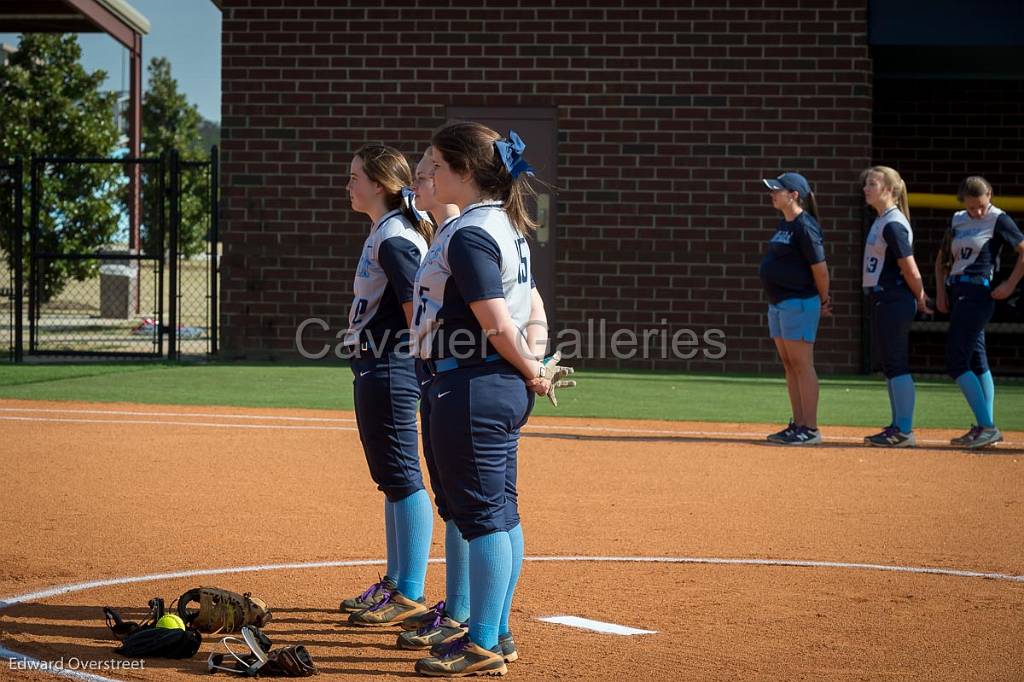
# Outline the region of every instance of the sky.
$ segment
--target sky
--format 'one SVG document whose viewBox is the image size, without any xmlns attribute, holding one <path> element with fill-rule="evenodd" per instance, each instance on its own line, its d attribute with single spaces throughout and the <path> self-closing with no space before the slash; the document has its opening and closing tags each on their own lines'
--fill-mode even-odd
<svg viewBox="0 0 1024 682">
<path fill-rule="evenodd" d="M 210 0 L 127 0 L 130 4 L 150 21 L 150 34 L 143 36 L 143 76 L 144 88 L 147 79 L 146 67 L 152 57 L 166 57 L 171 63 L 172 76 L 178 81 L 179 89 L 207 120 L 220 122 L 221 54 L 220 44 L 221 13 Z M 103 33 L 78 35 L 83 54 L 81 62 L 88 71 L 103 70 L 109 74 L 103 89 L 128 91 L 128 52 L 112 38 Z M 18 44 L 18 34 L 0 32 L 0 43 Z"/>
</svg>

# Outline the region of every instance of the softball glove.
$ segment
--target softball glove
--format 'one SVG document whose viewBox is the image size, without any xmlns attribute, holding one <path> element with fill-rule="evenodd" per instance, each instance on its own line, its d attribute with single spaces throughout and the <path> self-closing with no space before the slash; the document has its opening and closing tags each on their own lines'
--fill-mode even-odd
<svg viewBox="0 0 1024 682">
<path fill-rule="evenodd" d="M 251 597 L 251 593 L 240 594 L 215 587 L 200 587 L 185 592 L 177 601 L 177 612 L 188 627 L 210 634 L 239 632 L 243 626 L 248 625 L 263 628 L 271 619 L 271 611 L 263 600 Z M 193 603 L 198 603 L 198 609 L 189 607 Z"/>
</svg>

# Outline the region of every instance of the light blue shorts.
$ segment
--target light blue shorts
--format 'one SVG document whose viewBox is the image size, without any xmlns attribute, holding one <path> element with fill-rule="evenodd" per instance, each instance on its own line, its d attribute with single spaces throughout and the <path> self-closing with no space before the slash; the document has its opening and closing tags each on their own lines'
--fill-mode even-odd
<svg viewBox="0 0 1024 682">
<path fill-rule="evenodd" d="M 814 343 L 821 313 L 821 303 L 818 295 L 804 299 L 788 299 L 776 304 L 769 304 L 768 315 L 769 334 L 771 338 L 781 338 L 785 340 L 801 340 Z"/>
</svg>

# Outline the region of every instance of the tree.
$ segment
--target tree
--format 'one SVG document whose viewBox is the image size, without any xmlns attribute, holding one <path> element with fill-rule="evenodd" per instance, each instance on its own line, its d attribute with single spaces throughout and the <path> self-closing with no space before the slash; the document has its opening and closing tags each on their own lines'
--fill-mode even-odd
<svg viewBox="0 0 1024 682">
<path fill-rule="evenodd" d="M 148 66 L 148 86 L 142 102 L 142 134 L 143 154 L 149 158 L 177 149 L 182 160 L 199 160 L 208 158 L 209 150 L 204 147 L 200 126 L 203 120 L 195 105 L 189 103 L 184 94 L 179 92 L 177 82 L 172 76 L 170 62 L 163 58 L 152 58 Z M 187 257 L 204 252 L 208 230 L 209 202 L 209 185 L 203 171 L 183 168 L 181 172 L 182 183 L 179 251 Z M 143 210 L 145 216 L 156 216 L 156 194 L 143 192 Z M 142 237 L 145 251 L 156 254 L 156 230 L 145 230 Z"/>
<path fill-rule="evenodd" d="M 18 49 L 6 66 L 0 64 L 0 159 L 29 158 L 34 156 L 109 157 L 116 149 L 118 135 L 113 113 L 117 95 L 99 91 L 107 73 L 100 71 L 89 73 L 78 63 L 82 52 L 74 34 L 27 34 L 20 37 Z M 39 189 L 39 249 L 53 253 L 90 253 L 109 243 L 118 230 L 120 188 L 126 177 L 118 165 L 77 163 L 46 166 Z M 59 294 L 70 280 L 83 280 L 94 275 L 99 264 L 94 260 L 43 260 L 39 274 L 43 302 Z M 0 230 L 0 245 L 11 254 L 10 236 Z M 26 171 L 26 198 L 31 179 Z M 26 222 L 30 213 L 26 205 Z"/>
</svg>

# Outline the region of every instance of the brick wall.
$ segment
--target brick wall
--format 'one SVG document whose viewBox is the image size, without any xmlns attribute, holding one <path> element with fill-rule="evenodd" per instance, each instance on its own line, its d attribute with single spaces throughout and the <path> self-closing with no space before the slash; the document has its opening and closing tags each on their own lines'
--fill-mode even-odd
<svg viewBox="0 0 1024 682">
<path fill-rule="evenodd" d="M 874 141 L 876 160 L 899 170 L 912 192 L 955 194 L 963 177 L 980 173 L 994 185 L 997 195 L 1024 196 L 1024 83 L 1019 80 L 922 80 L 880 79 L 875 82 Z M 913 209 L 911 217 L 915 232 L 915 253 L 930 294 L 934 295 L 933 262 L 952 212 L 929 209 Z M 1024 374 L 1024 346 L 1021 332 L 989 332 L 986 339 L 993 371 L 998 374 Z M 922 371 L 944 372 L 944 333 L 921 330 L 912 333 L 912 363 Z M 1024 322 L 1024 299 L 1013 307 L 999 303 L 994 322 Z M 1011 270 L 1014 259 L 1004 258 L 1004 272 Z M 1024 224 L 1024 216 L 1014 215 L 1019 225 Z M 940 315 L 936 319 L 945 321 L 949 317 Z"/>
<path fill-rule="evenodd" d="M 344 327 L 353 270 L 366 227 L 364 217 L 351 213 L 343 191 L 350 154 L 367 141 L 386 141 L 414 157 L 426 146 L 430 131 L 444 121 L 445 105 L 558 106 L 560 211 L 556 301 L 561 323 L 587 331 L 587 319 L 604 320 L 606 329 L 723 330 L 728 353 L 721 362 L 698 356 L 690 361 L 631 360 L 626 366 L 778 373 L 780 369 L 763 320 L 766 306 L 755 271 L 776 219 L 758 179 L 786 170 L 802 170 L 816 187 L 835 281 L 836 317 L 824 322 L 817 354 L 822 371 L 856 371 L 860 352 L 859 263 L 863 225 L 856 175 L 870 161 L 872 95 L 864 3 L 859 0 L 802 0 L 795 9 L 760 0 L 698 0 L 694 3 L 602 1 L 554 3 L 487 0 L 467 10 L 425 0 L 377 3 L 223 0 L 223 347 L 228 357 L 294 356 L 295 328 L 305 317 L 323 317 L 334 332 Z"/>
</svg>

